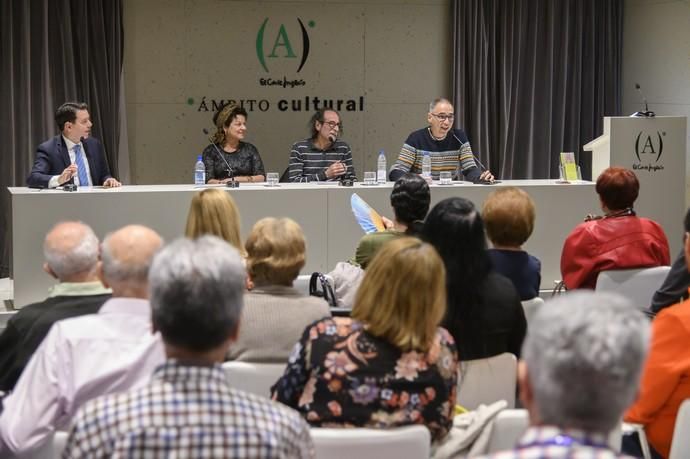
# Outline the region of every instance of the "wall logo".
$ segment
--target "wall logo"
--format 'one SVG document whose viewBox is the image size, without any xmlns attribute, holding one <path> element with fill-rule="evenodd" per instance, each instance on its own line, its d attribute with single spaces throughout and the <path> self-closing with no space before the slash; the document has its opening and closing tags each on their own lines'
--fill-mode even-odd
<svg viewBox="0 0 690 459">
<path fill-rule="evenodd" d="M 664 146 L 663 138 L 667 132 L 656 131 L 656 135 L 640 131 L 636 137 L 634 150 L 638 163 L 633 163 L 633 170 L 640 170 L 655 171 L 664 169 L 663 164 L 658 164 L 663 152 Z"/>
<path fill-rule="evenodd" d="M 295 52 L 300 50 L 294 46 L 296 41 L 290 39 L 288 32 L 284 23 L 280 23 L 275 34 L 270 33 L 267 29 L 269 18 L 265 18 L 259 29 L 256 38 L 256 53 L 259 61 L 263 69 L 267 72 L 269 72 L 268 62 L 273 59 L 292 59 L 297 60 L 298 56 Z M 310 39 L 307 31 L 301 19 L 297 18 L 301 33 L 302 43 L 301 56 L 296 72 L 299 73 L 302 69 L 307 61 L 310 49 Z M 313 28 L 315 25 L 315 21 L 309 21 L 309 27 Z M 268 54 L 265 52 L 268 48 Z M 267 47 L 264 46 L 268 43 Z"/>
</svg>

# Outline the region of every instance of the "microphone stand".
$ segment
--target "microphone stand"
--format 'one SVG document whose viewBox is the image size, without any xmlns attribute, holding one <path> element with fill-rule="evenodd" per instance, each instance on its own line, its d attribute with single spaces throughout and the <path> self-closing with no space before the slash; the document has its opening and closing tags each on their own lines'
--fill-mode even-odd
<svg viewBox="0 0 690 459">
<path fill-rule="evenodd" d="M 234 171 L 218 148 L 216 144 L 213 142 L 213 138 L 209 138 L 210 143 L 214 148 L 216 152 L 221 159 L 226 165 L 226 170 L 230 179 L 226 184 L 226 188 L 239 188 L 239 182 L 236 182 L 234 176 Z M 205 135 L 209 135 L 209 131 L 204 127 L 203 131 Z"/>
<path fill-rule="evenodd" d="M 474 153 L 471 152 L 473 158 L 480 168 L 481 171 L 483 172 L 488 170 Z M 484 183 L 489 184 L 499 182 L 495 180 L 493 182 L 486 180 L 478 179 L 473 183 Z M 452 133 L 454 138 L 459 142 L 462 148 L 463 143 L 455 133 L 455 129 L 451 128 Z M 460 162 L 458 162 L 458 179 L 462 172 Z"/>
</svg>

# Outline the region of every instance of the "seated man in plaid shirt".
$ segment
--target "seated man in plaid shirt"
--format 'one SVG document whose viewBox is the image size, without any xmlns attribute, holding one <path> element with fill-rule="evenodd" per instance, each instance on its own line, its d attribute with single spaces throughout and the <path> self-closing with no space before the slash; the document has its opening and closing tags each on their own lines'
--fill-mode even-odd
<svg viewBox="0 0 690 459">
<path fill-rule="evenodd" d="M 77 415 L 68 439 L 64 457 L 176 457 L 293 458 L 314 457 L 313 446 L 307 424 L 295 411 L 266 399 L 231 388 L 220 365 L 230 344 L 236 339 L 243 302 L 245 272 L 241 257 L 237 251 L 225 242 L 212 236 L 205 236 L 196 240 L 181 239 L 169 245 L 155 257 L 149 276 L 153 326 L 163 338 L 167 360 L 155 370 L 150 384 L 135 391 L 98 398 L 85 405 Z"/>
</svg>

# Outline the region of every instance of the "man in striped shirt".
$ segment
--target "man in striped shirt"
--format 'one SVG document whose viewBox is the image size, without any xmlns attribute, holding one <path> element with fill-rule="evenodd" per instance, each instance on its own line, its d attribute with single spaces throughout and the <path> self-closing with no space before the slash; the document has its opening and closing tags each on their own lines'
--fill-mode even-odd
<svg viewBox="0 0 690 459">
<path fill-rule="evenodd" d="M 431 161 L 431 178 L 438 181 L 441 171 L 449 171 L 454 177 L 461 174 L 470 182 L 484 181 L 493 182 L 494 178 L 489 170 L 482 170 L 478 167 L 467 136 L 461 129 L 453 129 L 454 115 L 454 109 L 452 105 L 447 99 L 441 98 L 434 100 L 429 107 L 429 111 L 427 115 L 428 127 L 415 131 L 409 135 L 402 148 L 398 158 L 390 171 L 389 180 L 395 181 L 407 172 L 422 174 L 422 158 L 428 153 Z"/>
<path fill-rule="evenodd" d="M 319 109 L 312 117 L 310 121 L 311 131 L 311 137 L 293 144 L 290 155 L 288 177 L 290 182 L 331 181 L 346 179 L 356 179 L 353 166 L 350 145 L 338 139 L 342 126 L 338 112 L 332 109 Z"/>
</svg>

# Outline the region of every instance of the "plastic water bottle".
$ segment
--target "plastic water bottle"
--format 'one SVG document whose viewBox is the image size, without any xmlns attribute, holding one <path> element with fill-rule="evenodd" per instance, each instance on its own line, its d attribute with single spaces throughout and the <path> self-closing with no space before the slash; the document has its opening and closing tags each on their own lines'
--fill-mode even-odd
<svg viewBox="0 0 690 459">
<path fill-rule="evenodd" d="M 387 163 L 385 154 L 384 150 L 380 150 L 378 157 L 377 168 L 377 183 L 381 184 L 385 184 L 387 180 Z"/>
<path fill-rule="evenodd" d="M 431 159 L 429 153 L 430 152 L 424 152 L 424 155 L 422 161 L 422 176 L 425 178 L 430 178 L 431 176 Z"/>
<path fill-rule="evenodd" d="M 204 163 L 202 159 L 202 155 L 199 155 L 195 164 L 194 173 L 194 185 L 204 185 L 206 182 L 205 178 L 206 172 Z"/>
</svg>

